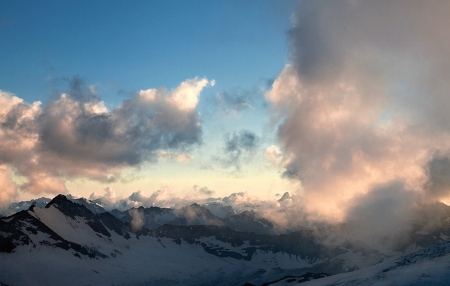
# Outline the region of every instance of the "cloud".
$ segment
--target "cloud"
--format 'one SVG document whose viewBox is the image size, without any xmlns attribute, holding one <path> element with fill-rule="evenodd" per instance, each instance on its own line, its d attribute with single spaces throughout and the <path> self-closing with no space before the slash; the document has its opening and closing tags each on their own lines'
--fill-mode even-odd
<svg viewBox="0 0 450 286">
<path fill-rule="evenodd" d="M 428 175 L 428 179 L 427 183 L 425 187 L 427 191 L 426 195 L 433 199 L 439 199 L 448 198 L 450 195 L 450 158 L 446 155 L 436 155 L 429 161 L 427 167 Z"/>
<path fill-rule="evenodd" d="M 183 196 L 173 191 L 167 186 L 162 186 L 159 190 L 155 191 L 149 195 L 142 191 L 137 191 L 133 193 L 126 199 L 122 199 L 122 204 L 126 204 L 128 205 L 132 204 L 145 206 L 147 207 L 151 206 L 155 206 L 171 208 L 180 208 L 193 203 L 196 202 L 200 203 L 203 199 L 204 195 L 200 194 L 197 192 L 187 194 Z"/>
<path fill-rule="evenodd" d="M 292 18 L 292 27 L 289 32 L 291 56 L 289 62 L 266 94 L 266 99 L 270 104 L 275 119 L 279 121 L 277 135 L 285 157 L 290 159 L 284 169 L 284 176 L 301 182 L 302 188 L 299 192 L 308 211 L 329 219 L 342 220 L 354 197 L 371 193 L 378 186 L 394 181 L 404 182 L 405 189 L 421 193 L 428 178 L 428 163 L 436 152 L 445 152 L 449 149 L 450 129 L 450 116 L 447 108 L 450 104 L 448 93 L 450 78 L 450 39 L 448 30 L 443 27 L 449 26 L 450 3 L 444 2 L 425 3 L 420 1 L 376 2 L 360 1 L 332 1 L 326 2 L 302 1 Z M 432 192 L 440 192 L 439 187 Z M 442 181 L 438 185 L 446 184 Z"/>
<path fill-rule="evenodd" d="M 283 155 L 282 153 L 277 146 L 273 145 L 271 145 L 266 149 L 265 154 L 264 153 L 266 159 L 268 160 L 270 164 L 275 166 L 279 166 L 283 157 Z"/>
<path fill-rule="evenodd" d="M 260 89 L 254 88 L 249 90 L 237 89 L 227 91 L 223 91 L 218 94 L 215 100 L 219 106 L 223 113 L 228 114 L 230 113 L 236 115 L 240 114 L 243 111 L 249 109 L 253 109 L 259 102 L 262 98 Z"/>
<path fill-rule="evenodd" d="M 210 196 L 214 194 L 216 192 L 206 187 L 200 187 L 196 185 L 193 186 L 195 187 L 193 187 L 195 191 L 203 195 Z"/>
<path fill-rule="evenodd" d="M 127 212 L 129 212 L 129 214 L 132 218 L 131 224 L 132 230 L 132 231 L 136 232 L 142 229 L 145 220 L 144 219 L 144 213 L 139 211 L 138 209 L 131 209 Z"/>
<path fill-rule="evenodd" d="M 147 162 L 155 162 L 159 156 L 173 157 L 181 161 L 187 161 L 193 158 L 186 152 L 191 146 L 202 143 L 202 129 L 196 108 L 201 90 L 215 82 L 197 78 L 186 80 L 173 90 L 168 90 L 164 88 L 141 90 L 112 110 L 108 110 L 95 91 L 95 87 L 86 85 L 76 76 L 70 83 L 69 91 L 44 106 L 39 102 L 30 104 L 9 93 L 1 91 L 0 96 L 0 164 L 8 165 L 19 175 L 24 177 L 28 181 L 20 185 L 19 189 L 37 194 L 42 192 L 53 193 L 66 192 L 65 180 L 81 177 L 106 182 L 113 182 L 120 178 L 123 170 L 132 167 L 138 167 Z"/>
<path fill-rule="evenodd" d="M 247 130 L 243 130 L 238 133 L 236 132 L 224 135 L 224 141 L 223 154 L 217 158 L 224 168 L 234 167 L 236 171 L 240 171 L 242 163 L 243 158 L 251 159 L 255 152 L 259 147 L 260 141 L 260 137 L 254 133 Z"/>
<path fill-rule="evenodd" d="M 416 209 L 415 203 L 420 200 L 418 194 L 413 191 L 405 189 L 404 184 L 400 181 L 395 181 L 387 184 L 374 187 L 371 191 L 366 194 L 355 196 L 351 201 L 346 220 L 348 228 L 360 239 L 370 243 L 374 243 L 379 249 L 386 249 L 395 245 L 402 236 L 406 236 L 411 226 L 413 216 Z M 375 244 L 383 243 L 379 245 Z"/>
<path fill-rule="evenodd" d="M 175 159 L 179 162 L 183 162 L 183 163 L 191 161 L 194 157 L 193 155 L 186 153 L 174 152 L 160 151 L 158 154 L 160 158 Z"/>
<path fill-rule="evenodd" d="M 18 190 L 17 185 L 13 182 L 11 177 L 12 177 L 11 171 L 8 167 L 4 165 L 0 165 L 0 183 L 1 187 L 0 192 L 0 214 L 7 214 L 6 210 L 10 203 L 11 203 L 16 199 L 18 198 Z"/>
<path fill-rule="evenodd" d="M 105 194 L 102 196 L 95 193 L 95 192 L 90 195 L 89 200 L 95 201 L 93 200 L 99 200 L 103 203 L 109 204 L 113 204 L 116 202 L 117 198 L 115 191 L 110 187 L 106 187 L 104 190 Z"/>
</svg>

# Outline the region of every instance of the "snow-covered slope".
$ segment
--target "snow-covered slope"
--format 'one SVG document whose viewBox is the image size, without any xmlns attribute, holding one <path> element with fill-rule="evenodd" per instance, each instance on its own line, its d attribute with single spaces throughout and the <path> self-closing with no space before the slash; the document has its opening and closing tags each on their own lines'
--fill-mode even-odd
<svg viewBox="0 0 450 286">
<path fill-rule="evenodd" d="M 354 285 L 366 286 L 373 285 L 401 285 L 405 286 L 414 285 L 428 285 L 432 286 L 443 285 L 450 285 L 450 242 L 445 242 L 433 246 L 396 259 L 392 259 L 382 263 L 353 272 L 340 274 L 324 278 L 317 280 L 313 280 L 301 285 L 308 286 L 331 285 L 335 286 Z M 269 285 L 287 285 L 287 279 Z"/>
</svg>

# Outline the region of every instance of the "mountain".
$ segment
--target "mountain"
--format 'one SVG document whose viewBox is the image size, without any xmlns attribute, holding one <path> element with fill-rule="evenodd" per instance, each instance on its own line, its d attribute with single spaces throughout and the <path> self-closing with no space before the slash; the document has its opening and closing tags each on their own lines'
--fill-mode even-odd
<svg viewBox="0 0 450 286">
<path fill-rule="evenodd" d="M 212 213 L 218 217 L 222 219 L 225 219 L 231 216 L 236 214 L 236 213 L 231 206 L 225 206 L 219 203 L 215 202 L 211 203 L 209 203 L 204 205 L 205 209 L 206 208 Z"/>
<path fill-rule="evenodd" d="M 194 204 L 186 206 L 180 209 L 173 211 L 177 218 L 167 223 L 174 225 L 182 225 L 186 226 L 191 225 L 224 225 L 223 220 L 215 215 L 208 209 L 204 206 L 194 203 Z"/>
<path fill-rule="evenodd" d="M 29 252 L 36 251 L 40 245 L 41 246 L 64 249 L 80 259 L 82 255 L 90 258 L 94 258 L 98 257 L 105 258 L 106 256 L 92 248 L 86 247 L 76 243 L 66 240 L 46 225 L 33 211 L 34 207 L 32 205 L 28 211 L 21 211 L 12 216 L 0 219 L 0 231 L 2 234 L 0 237 L 0 252 L 11 253 L 17 250 L 24 251 L 28 250 Z"/>
<path fill-rule="evenodd" d="M 277 201 L 281 202 L 284 201 L 288 199 L 292 199 L 291 198 L 289 194 L 289 192 L 285 192 L 282 197 Z"/>
<path fill-rule="evenodd" d="M 82 198 L 76 198 L 70 195 L 68 195 L 65 197 L 73 202 L 83 205 L 95 214 L 98 214 L 106 212 L 106 211 L 101 205 L 96 202 Z"/>
<path fill-rule="evenodd" d="M 133 229 L 132 225 L 133 221 L 124 223 L 108 212 L 95 214 L 85 206 L 74 202 L 59 194 L 43 208 L 32 206 L 11 216 L 0 219 L 0 282 L 10 285 L 109 285 L 113 284 L 126 285 L 169 285 L 173 284 L 196 285 L 242 285 L 246 283 L 260 283 L 289 275 L 303 275 L 309 272 L 333 274 L 340 273 L 350 268 L 355 269 L 360 266 L 362 261 L 370 265 L 381 261 L 383 256 L 375 251 L 362 251 L 361 247 L 355 244 L 339 245 L 330 244 L 318 238 L 313 230 L 305 230 L 283 235 L 266 235 L 249 232 L 240 232 L 223 225 L 164 225 L 152 230 L 145 228 Z M 194 214 L 193 218 L 210 219 L 218 218 L 204 208 L 198 205 L 192 205 L 181 209 L 180 217 L 188 218 L 190 214 Z M 167 210 L 161 209 L 150 209 L 154 213 L 162 214 Z"/>
<path fill-rule="evenodd" d="M 27 210 L 31 205 L 35 205 L 36 207 L 43 208 L 52 200 L 48 198 L 43 197 L 36 199 L 27 201 L 23 201 L 10 204 L 8 208 L 12 214 L 13 213 L 18 212 L 23 210 Z M 66 197 L 67 199 L 77 203 L 83 205 L 96 214 L 101 213 L 106 211 L 101 205 L 96 202 L 82 198 L 76 198 L 69 194 Z"/>
<path fill-rule="evenodd" d="M 252 211 L 245 211 L 242 213 L 234 215 L 229 217 L 224 220 L 224 224 L 237 231 L 246 231 L 253 232 L 261 234 L 269 234 L 273 233 L 274 224 L 270 221 L 258 215 L 255 211 L 251 210 Z"/>
<path fill-rule="evenodd" d="M 175 214 L 173 209 L 156 207 L 152 207 L 146 208 L 141 206 L 139 207 L 124 211 L 120 211 L 116 209 L 109 212 L 121 221 L 125 223 L 130 223 L 133 221 L 134 217 L 138 216 L 142 218 L 142 226 L 149 229 L 154 229 L 173 220 L 177 217 Z"/>
<path fill-rule="evenodd" d="M 323 278 L 319 280 L 314 280 L 307 282 L 301 285 L 308 286 L 317 286 L 336 285 L 343 286 L 358 285 L 362 286 L 377 285 L 416 285 L 443 286 L 450 285 L 449 267 L 448 266 L 450 259 L 450 242 L 444 242 L 395 259 L 391 259 L 379 264 L 353 272 L 340 274 Z M 269 283 L 265 285 L 286 285 L 288 279 L 284 279 L 276 283 Z M 290 282 L 296 282 L 292 277 Z"/>
<path fill-rule="evenodd" d="M 95 213 L 78 199 L 72 201 L 70 196 L 58 195 L 42 207 L 33 205 L 10 216 L 0 218 L 0 282 L 9 285 L 208 285 L 292 285 L 300 283 L 304 285 L 448 285 L 448 262 L 450 258 L 450 242 L 445 241 L 448 235 L 450 215 L 449 207 L 443 204 L 432 204 L 420 206 L 411 218 L 412 224 L 405 228 L 409 236 L 393 246 L 399 248 L 397 254 L 387 254 L 372 247 L 372 242 L 359 240 L 348 225 L 320 225 L 276 235 L 264 233 L 263 229 L 271 229 L 273 224 L 255 212 L 249 211 L 223 218 L 217 216 L 205 206 L 194 204 L 179 209 L 151 208 L 138 207 L 125 212 L 118 211 Z M 172 224 L 161 224 L 164 220 Z"/>
<path fill-rule="evenodd" d="M 12 203 L 8 206 L 8 211 L 9 209 L 10 213 L 15 213 L 23 210 L 27 210 L 31 205 L 34 205 L 40 208 L 42 208 L 46 206 L 51 200 L 50 198 L 41 197 L 41 198 L 31 200 Z"/>
<path fill-rule="evenodd" d="M 165 224 L 182 226 L 197 225 L 208 225 L 227 226 L 236 231 L 244 231 L 253 232 L 261 234 L 272 234 L 275 232 L 273 223 L 259 215 L 254 211 L 248 211 L 238 214 L 233 214 L 232 208 L 222 208 L 227 211 L 226 219 L 219 217 L 209 210 L 208 205 L 203 206 L 195 203 L 178 209 L 173 209 L 154 207 L 144 208 L 146 207 L 133 208 L 127 211 L 120 211 L 116 209 L 111 211 L 114 216 L 125 223 L 131 223 L 136 215 L 142 216 L 143 226 L 149 229 L 155 229 Z M 213 208 L 217 211 L 219 207 L 216 204 Z"/>
</svg>

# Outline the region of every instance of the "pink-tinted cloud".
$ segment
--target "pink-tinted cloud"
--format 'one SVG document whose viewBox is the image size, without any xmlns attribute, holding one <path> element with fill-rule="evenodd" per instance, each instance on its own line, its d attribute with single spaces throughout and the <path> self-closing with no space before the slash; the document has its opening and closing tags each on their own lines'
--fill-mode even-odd
<svg viewBox="0 0 450 286">
<path fill-rule="evenodd" d="M 284 175 L 289 178 L 300 180 L 303 188 L 299 192 L 303 197 L 305 207 L 312 213 L 332 219 L 342 220 L 356 197 L 372 192 L 382 185 L 395 181 L 403 181 L 406 189 L 427 195 L 424 187 L 431 178 L 429 162 L 436 162 L 430 168 L 435 171 L 437 162 L 432 160 L 435 153 L 447 151 L 450 146 L 449 86 L 450 78 L 450 33 L 446 28 L 449 24 L 450 3 L 444 2 L 401 1 L 391 2 L 343 1 L 302 1 L 293 17 L 293 26 L 289 33 L 291 48 L 290 62 L 274 82 L 265 97 L 271 104 L 274 116 L 280 121 L 277 133 L 287 164 L 284 169 Z M 450 194 L 450 188 L 443 189 L 431 188 L 442 196 Z M 447 186 L 447 182 L 441 181 L 438 186 Z"/>
</svg>

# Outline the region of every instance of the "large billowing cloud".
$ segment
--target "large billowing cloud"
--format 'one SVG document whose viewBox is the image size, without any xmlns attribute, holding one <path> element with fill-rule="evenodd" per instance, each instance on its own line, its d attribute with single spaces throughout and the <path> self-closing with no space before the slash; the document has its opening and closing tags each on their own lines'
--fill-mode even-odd
<svg viewBox="0 0 450 286">
<path fill-rule="evenodd" d="M 413 191 L 417 194 L 442 198 L 450 195 L 449 183 L 445 176 L 448 172 L 448 159 L 439 157 L 435 160 L 435 154 L 446 153 L 450 146 L 450 33 L 447 28 L 450 24 L 450 3 L 443 1 L 301 1 L 292 18 L 293 25 L 289 33 L 291 52 L 290 62 L 275 81 L 266 96 L 281 123 L 278 129 L 278 136 L 287 164 L 284 170 L 284 176 L 302 181 L 305 206 L 311 211 L 333 218 L 343 218 L 350 205 L 354 206 L 355 198 L 377 198 L 368 194 L 391 182 L 403 182 L 404 189 Z M 408 196 L 409 192 L 400 191 L 395 194 Z"/>
<path fill-rule="evenodd" d="M 80 79 L 76 78 L 71 82 L 70 90 L 44 106 L 39 102 L 30 104 L 7 92 L 0 91 L 0 165 L 10 167 L 16 174 L 23 177 L 20 189 L 37 194 L 42 192 L 51 193 L 66 192 L 65 180 L 82 177 L 102 181 L 116 181 L 124 169 L 131 167 L 138 167 L 147 162 L 156 161 L 158 157 L 173 155 L 180 160 L 188 161 L 193 157 L 186 152 L 190 146 L 201 143 L 202 137 L 202 130 L 198 113 L 196 109 L 202 88 L 215 83 L 204 79 L 194 78 L 181 83 L 177 88 L 170 90 L 164 88 L 141 90 L 112 110 L 108 110 L 92 88 L 83 84 Z"/>
</svg>

